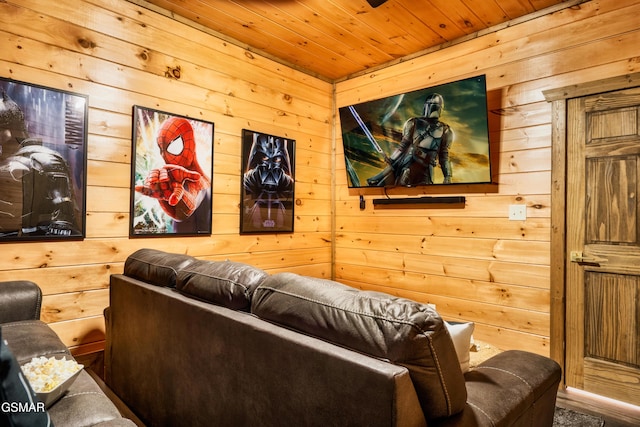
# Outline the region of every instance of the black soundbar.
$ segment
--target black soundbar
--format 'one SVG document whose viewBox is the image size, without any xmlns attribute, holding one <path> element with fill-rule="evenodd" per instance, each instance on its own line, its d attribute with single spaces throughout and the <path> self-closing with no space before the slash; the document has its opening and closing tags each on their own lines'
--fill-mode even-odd
<svg viewBox="0 0 640 427">
<path fill-rule="evenodd" d="M 466 196 L 441 196 L 437 197 L 429 196 L 423 196 L 425 197 L 401 198 L 392 198 L 374 199 L 373 202 L 374 205 L 382 205 L 405 204 L 460 204 L 460 203 L 464 204 L 466 201 Z"/>
</svg>

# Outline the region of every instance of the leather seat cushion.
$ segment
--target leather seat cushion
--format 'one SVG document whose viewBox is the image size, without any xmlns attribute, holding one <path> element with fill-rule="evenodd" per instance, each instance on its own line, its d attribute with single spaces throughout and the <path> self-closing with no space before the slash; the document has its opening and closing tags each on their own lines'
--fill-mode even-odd
<svg viewBox="0 0 640 427">
<path fill-rule="evenodd" d="M 195 261 L 195 258 L 184 254 L 175 254 L 153 249 L 144 248 L 133 253 L 126 259 L 124 269 L 124 275 L 159 286 L 175 287 L 177 279 L 177 272 Z"/>
<path fill-rule="evenodd" d="M 188 296 L 236 310 L 249 310 L 252 295 L 255 289 L 269 274 L 260 269 L 243 263 L 228 261 L 213 262 L 211 261 L 197 260 L 178 272 L 177 276 L 176 289 Z"/>
<path fill-rule="evenodd" d="M 386 359 L 395 364 L 405 366 L 409 371 L 424 412 L 430 418 L 446 417 L 463 410 L 467 398 L 464 378 L 459 364 L 454 345 L 444 324 L 437 312 L 425 304 L 373 291 L 362 291 L 333 281 L 300 276 L 292 273 L 280 273 L 269 276 L 254 292 L 251 307 L 252 314 L 264 319 L 375 357 Z"/>
</svg>

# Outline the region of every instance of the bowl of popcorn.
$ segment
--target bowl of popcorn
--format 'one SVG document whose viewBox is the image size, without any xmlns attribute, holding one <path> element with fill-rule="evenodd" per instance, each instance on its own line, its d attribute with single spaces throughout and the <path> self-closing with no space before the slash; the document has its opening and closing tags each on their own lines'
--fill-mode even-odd
<svg viewBox="0 0 640 427">
<path fill-rule="evenodd" d="M 71 359 L 49 357 L 42 357 L 36 357 L 22 366 L 23 373 L 40 400 L 44 403 L 47 408 L 60 398 L 69 387 L 73 384 L 84 366 Z"/>
</svg>

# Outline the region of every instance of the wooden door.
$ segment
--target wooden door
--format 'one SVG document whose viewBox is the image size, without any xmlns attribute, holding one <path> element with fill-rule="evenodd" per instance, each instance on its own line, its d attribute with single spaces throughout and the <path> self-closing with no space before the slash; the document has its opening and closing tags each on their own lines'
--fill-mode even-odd
<svg viewBox="0 0 640 427">
<path fill-rule="evenodd" d="M 567 385 L 640 406 L 640 133 L 640 88 L 635 88 L 572 99 L 567 102 L 567 110 L 566 267 L 566 364 L 565 379 Z"/>
</svg>

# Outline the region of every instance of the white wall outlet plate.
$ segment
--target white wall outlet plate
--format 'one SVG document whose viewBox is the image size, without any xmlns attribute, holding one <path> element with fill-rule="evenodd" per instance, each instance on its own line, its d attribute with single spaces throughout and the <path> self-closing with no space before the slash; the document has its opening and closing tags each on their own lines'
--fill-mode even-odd
<svg viewBox="0 0 640 427">
<path fill-rule="evenodd" d="M 526 205 L 510 205 L 509 208 L 509 219 L 512 220 L 526 220 L 527 217 L 526 212 Z"/>
</svg>

